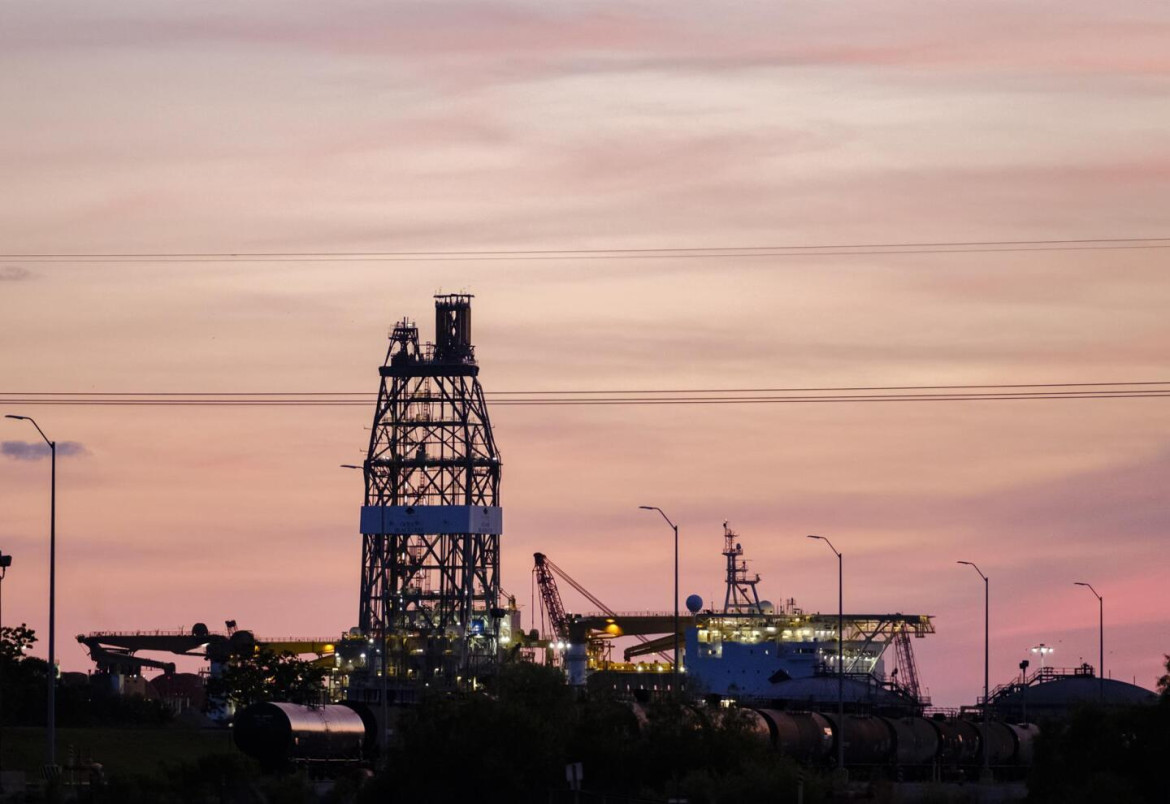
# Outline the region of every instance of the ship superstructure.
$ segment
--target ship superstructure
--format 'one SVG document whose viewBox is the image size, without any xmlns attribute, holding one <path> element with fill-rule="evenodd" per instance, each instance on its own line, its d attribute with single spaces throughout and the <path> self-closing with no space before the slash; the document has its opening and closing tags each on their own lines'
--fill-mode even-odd
<svg viewBox="0 0 1170 804">
<path fill-rule="evenodd" d="M 805 613 L 791 597 L 780 607 L 758 597 L 759 574 L 749 573 L 739 535 L 724 522 L 725 594 L 721 609 L 705 608 L 695 595 L 688 599 L 689 614 L 680 619 L 679 630 L 686 643 L 682 666 L 688 689 L 693 693 L 713 694 L 737 699 L 784 700 L 812 703 L 836 699 L 839 641 L 848 699 L 856 704 L 897 704 L 915 708 L 930 704 L 919 685 L 911 641 L 935 633 L 931 616 L 914 614 L 844 614 L 839 623 L 838 613 Z M 609 671 L 625 678 L 616 682 L 635 690 L 640 684 L 666 690 L 669 664 L 645 659 L 668 648 L 674 641 L 674 618 L 666 613 L 618 614 L 608 611 L 580 616 L 566 615 L 593 642 L 635 635 L 644 641 L 624 649 L 624 662 L 608 662 L 608 651 L 589 650 L 591 669 Z"/>
</svg>

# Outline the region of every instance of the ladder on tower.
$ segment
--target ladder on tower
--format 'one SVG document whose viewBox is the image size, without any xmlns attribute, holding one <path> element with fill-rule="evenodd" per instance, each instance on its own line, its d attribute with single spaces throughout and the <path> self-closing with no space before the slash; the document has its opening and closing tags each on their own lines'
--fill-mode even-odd
<svg viewBox="0 0 1170 804">
<path fill-rule="evenodd" d="M 899 671 L 901 678 L 901 686 L 916 700 L 921 699 L 921 690 L 919 678 L 910 638 L 910 633 L 906 625 L 902 624 L 894 634 L 894 640 Z"/>
</svg>

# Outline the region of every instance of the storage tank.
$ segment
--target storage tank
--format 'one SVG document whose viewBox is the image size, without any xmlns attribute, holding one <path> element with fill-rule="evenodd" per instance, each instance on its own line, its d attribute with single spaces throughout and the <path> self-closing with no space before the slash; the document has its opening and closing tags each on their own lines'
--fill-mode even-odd
<svg viewBox="0 0 1170 804">
<path fill-rule="evenodd" d="M 252 705 L 237 714 L 233 726 L 234 741 L 240 750 L 256 759 L 266 768 L 276 768 L 297 763 L 338 763 L 355 764 L 365 760 L 373 737 L 365 720 L 354 708 L 338 705 L 315 707 L 279 702 L 267 702 Z"/>
<path fill-rule="evenodd" d="M 940 736 L 938 731 L 929 721 L 919 717 L 904 717 L 889 720 L 895 739 L 895 760 L 897 764 L 906 766 L 919 765 L 927 765 L 933 762 L 939 751 L 940 745 Z"/>
<path fill-rule="evenodd" d="M 801 761 L 818 761 L 829 757 L 833 744 L 833 730 L 829 722 L 820 714 L 808 712 L 786 712 L 775 710 L 757 710 L 771 728 L 773 745 L 779 753 Z"/>
</svg>

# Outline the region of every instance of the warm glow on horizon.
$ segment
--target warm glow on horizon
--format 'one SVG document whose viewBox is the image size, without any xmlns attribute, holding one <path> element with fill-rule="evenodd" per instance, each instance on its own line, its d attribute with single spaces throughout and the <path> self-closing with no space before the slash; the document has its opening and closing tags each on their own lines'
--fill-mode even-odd
<svg viewBox="0 0 1170 804">
<path fill-rule="evenodd" d="M 957 560 L 973 561 L 991 581 L 991 686 L 1013 677 L 1034 644 L 1052 645 L 1059 665 L 1097 664 L 1098 602 L 1072 583 L 1087 580 L 1105 597 L 1106 672 L 1151 688 L 1169 650 L 1170 406 L 1166 398 L 730 405 L 490 406 L 492 392 L 865 387 L 1169 381 L 1170 221 L 1170 12 L 1138 3 L 947 4 L 790 3 L 717 9 L 698 2 L 555 6 L 503 0 L 497 3 L 218 4 L 220 12 L 139 2 L 24 4 L 0 25 L 0 167 L 0 413 L 31 416 L 59 446 L 57 652 L 66 671 L 93 667 L 74 635 L 99 630 L 168 629 L 233 619 L 260 636 L 340 636 L 357 623 L 362 475 L 337 466 L 362 463 L 389 327 L 406 316 L 431 340 L 435 292 L 474 292 L 472 336 L 502 460 L 502 580 L 530 625 L 532 553 L 541 550 L 616 612 L 671 609 L 673 534 L 642 503 L 659 504 L 680 528 L 681 595 L 723 600 L 722 522 L 738 532 L 762 599 L 836 612 L 837 559 L 805 536 L 819 533 L 843 554 L 846 611 L 934 614 L 937 634 L 914 642 L 921 678 L 937 706 L 971 703 L 982 690 L 983 584 Z M 3 583 L 3 622 L 47 630 L 48 463 L 30 424 L 0 419 L 0 548 L 15 559 Z M 30 394 L 75 392 L 369 392 L 364 406 L 74 406 L 16 401 Z M 63 260 L 43 255 L 355 252 L 514 252 L 474 259 Z M 993 242 L 976 250 L 828 249 L 793 256 L 594 254 L 591 250 Z M 1010 242 L 1156 237 L 1141 247 L 1011 247 Z M 524 252 L 574 250 L 556 259 Z"/>
</svg>

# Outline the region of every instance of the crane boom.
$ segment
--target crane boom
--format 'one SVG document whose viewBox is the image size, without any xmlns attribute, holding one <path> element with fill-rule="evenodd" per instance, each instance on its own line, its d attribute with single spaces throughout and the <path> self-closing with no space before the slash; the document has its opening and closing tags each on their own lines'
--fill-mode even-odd
<svg viewBox="0 0 1170 804">
<path fill-rule="evenodd" d="M 534 553 L 535 565 L 534 570 L 541 593 L 541 597 L 553 628 L 558 637 L 567 640 L 569 636 L 569 620 L 564 610 L 556 580 L 558 576 L 605 614 L 615 618 L 619 615 L 611 609 L 542 553 Z M 648 637 L 636 633 L 634 637 L 644 644 L 650 641 Z M 665 653 L 659 652 L 665 661 L 671 661 Z"/>
<path fill-rule="evenodd" d="M 615 616 L 615 612 L 608 607 L 601 601 L 593 595 L 584 587 L 576 581 L 562 569 L 544 555 L 538 553 L 536 555 L 541 557 L 550 570 L 567 582 L 574 589 L 588 600 L 595 606 L 604 613 L 610 616 Z"/>
<path fill-rule="evenodd" d="M 535 563 L 534 570 L 540 591 L 543 604 L 549 616 L 551 628 L 558 638 L 565 639 L 569 638 L 568 618 L 564 610 L 555 578 L 552 572 L 552 565 L 545 555 L 539 552 L 534 554 Z"/>
</svg>

